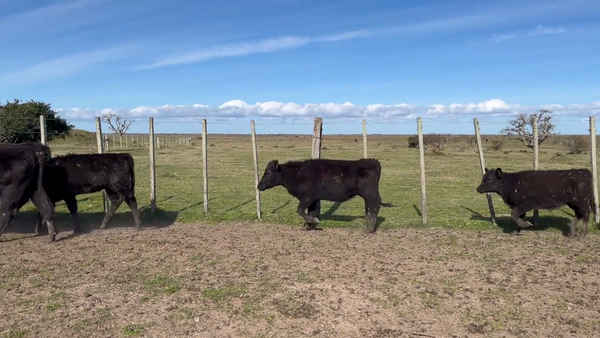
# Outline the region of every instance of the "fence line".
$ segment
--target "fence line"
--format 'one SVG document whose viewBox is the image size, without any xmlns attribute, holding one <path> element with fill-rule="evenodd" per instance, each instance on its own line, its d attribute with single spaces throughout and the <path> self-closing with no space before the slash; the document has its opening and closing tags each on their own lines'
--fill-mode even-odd
<svg viewBox="0 0 600 338">
<path fill-rule="evenodd" d="M 149 117 L 149 137 L 141 135 L 124 135 L 119 138 L 119 146 L 125 145 L 125 149 L 139 149 L 148 148 L 150 160 L 150 199 L 151 213 L 154 214 L 157 208 L 156 149 L 183 147 L 193 147 L 192 137 L 154 134 L 154 117 Z M 426 146 L 424 140 L 423 121 L 420 116 L 416 121 L 419 155 L 421 194 L 421 215 L 423 224 L 428 224 L 428 209 L 426 187 L 425 150 Z M 596 207 L 594 220 L 598 224 L 600 220 L 597 171 L 596 128 L 594 116 L 589 116 L 590 156 L 590 165 L 593 177 L 593 196 Z M 203 180 L 203 205 L 205 214 L 209 212 L 208 203 L 209 188 L 208 169 L 207 119 L 201 119 L 202 172 Z M 251 136 L 254 170 L 256 209 L 256 215 L 258 219 L 262 219 L 260 192 L 257 187 L 259 178 L 258 146 L 257 142 L 255 121 L 251 119 Z M 321 153 L 323 142 L 323 118 L 315 117 L 313 123 L 313 128 L 311 158 L 321 158 Z M 481 171 L 485 175 L 485 161 L 479 120 L 475 117 L 473 121 L 475 138 Z M 97 152 L 101 154 L 109 151 L 109 136 L 102 133 L 101 121 L 97 116 L 95 120 L 96 126 L 96 140 Z M 537 118 L 534 118 L 532 126 L 533 150 L 533 170 L 539 170 L 539 144 Z M 42 143 L 47 144 L 46 124 L 48 121 L 42 114 L 39 119 L 40 127 L 40 139 Z M 362 119 L 363 143 L 363 157 L 367 158 L 368 150 L 366 119 Z M 491 194 L 486 194 L 492 224 L 496 224 L 496 216 Z M 104 213 L 108 211 L 108 199 L 105 192 L 103 192 L 103 201 Z M 112 151 L 116 150 L 116 139 L 118 135 L 112 133 Z M 534 226 L 538 225 L 538 210 L 534 209 Z"/>
</svg>

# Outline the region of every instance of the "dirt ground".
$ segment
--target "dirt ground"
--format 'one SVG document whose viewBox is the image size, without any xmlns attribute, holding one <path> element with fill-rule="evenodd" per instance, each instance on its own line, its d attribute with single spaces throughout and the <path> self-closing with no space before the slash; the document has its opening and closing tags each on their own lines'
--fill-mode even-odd
<svg viewBox="0 0 600 338">
<path fill-rule="evenodd" d="M 407 229 L 385 230 L 369 236 L 360 230 L 330 229 L 307 232 L 296 226 L 232 223 L 211 225 L 177 224 L 162 228 L 148 228 L 138 232 L 131 228 L 113 228 L 71 237 L 69 232 L 60 233 L 58 242 L 47 244 L 45 237 L 28 234 L 8 234 L 0 240 L 0 337 L 435 337 L 594 337 L 600 332 L 599 254 L 600 239 L 591 233 L 586 240 L 567 238 L 556 232 L 526 231 L 515 237 L 496 231 L 455 231 L 440 229 Z"/>
</svg>

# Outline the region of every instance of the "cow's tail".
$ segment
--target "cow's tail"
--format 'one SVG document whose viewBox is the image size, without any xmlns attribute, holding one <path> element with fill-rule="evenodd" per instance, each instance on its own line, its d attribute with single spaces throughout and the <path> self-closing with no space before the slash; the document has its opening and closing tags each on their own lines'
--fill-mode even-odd
<svg viewBox="0 0 600 338">
<path fill-rule="evenodd" d="M 135 181 L 134 162 L 133 158 L 130 154 L 129 156 L 128 154 L 127 159 L 129 170 L 129 174 L 131 182 L 131 187 L 132 193 L 134 193 L 135 187 Z"/>
<path fill-rule="evenodd" d="M 381 206 L 386 207 L 394 207 L 394 205 L 390 203 L 386 203 L 382 202 L 381 196 L 378 196 L 378 201 Z"/>
<path fill-rule="evenodd" d="M 50 149 L 43 146 L 42 146 L 40 147 L 35 148 L 35 152 L 38 164 L 38 179 L 37 186 L 36 190 L 43 190 L 43 175 L 44 169 L 51 157 Z"/>
<path fill-rule="evenodd" d="M 43 186 L 43 182 L 44 170 L 45 168 L 51 160 L 51 152 L 48 146 L 43 145 L 34 149 L 37 160 L 38 166 L 38 177 L 36 190 L 41 198 L 40 202 L 42 203 L 42 210 L 38 209 L 38 215 L 40 212 L 43 217 L 42 222 L 46 221 L 47 222 L 52 220 L 55 208 L 55 207 Z"/>
<path fill-rule="evenodd" d="M 380 163 L 378 160 L 374 160 L 376 164 L 376 170 L 377 182 L 379 185 L 379 182 L 381 175 L 382 168 Z M 384 203 L 382 200 L 381 196 L 378 194 L 378 204 L 384 207 L 394 207 L 394 205 L 390 203 Z"/>
</svg>

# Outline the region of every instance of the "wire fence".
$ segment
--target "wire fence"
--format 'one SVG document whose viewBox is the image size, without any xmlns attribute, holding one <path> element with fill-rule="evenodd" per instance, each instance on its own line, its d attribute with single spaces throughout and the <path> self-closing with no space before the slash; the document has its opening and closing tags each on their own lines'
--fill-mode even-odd
<svg viewBox="0 0 600 338">
<path fill-rule="evenodd" d="M 544 141 L 540 147 L 529 148 L 519 141 L 479 131 L 500 130 L 507 120 L 455 120 L 433 121 L 418 119 L 394 121 L 414 132 L 406 135 L 368 134 L 369 129 L 377 130 L 376 126 L 389 127 L 390 123 L 356 120 L 353 135 L 346 124 L 324 121 L 323 129 L 328 130 L 339 124 L 346 135 L 314 133 L 314 123 L 300 122 L 292 124 L 255 123 L 256 134 L 253 138 L 250 123 L 194 121 L 194 133 L 172 133 L 179 130 L 190 130 L 190 122 L 162 121 L 155 123 L 151 117 L 147 122 L 149 133 L 103 134 L 100 126 L 95 133 L 76 131 L 67 137 L 30 119 L 31 130 L 21 133 L 38 141 L 47 140 L 54 156 L 69 153 L 129 152 L 135 158 L 136 194 L 142 209 L 148 209 L 150 214 L 166 213 L 182 221 L 250 221 L 259 219 L 270 222 L 302 223 L 296 212 L 297 201 L 281 188 L 258 193 L 256 182 L 269 161 L 275 159 L 281 163 L 313 157 L 314 139 L 318 138 L 320 157 L 338 159 L 377 158 L 383 167 L 380 189 L 383 200 L 395 204 L 394 208 L 381 210 L 380 215 L 389 226 L 453 225 L 470 225 L 489 226 L 489 222 L 508 215 L 509 211 L 497 197 L 479 195 L 475 191 L 485 167 L 502 167 L 503 171 L 584 167 L 590 168 L 596 178 L 595 157 L 595 144 L 587 134 L 595 135 L 595 120 L 592 116 L 586 125 L 579 119 L 561 119 L 580 127 L 580 136 L 557 136 Z M 357 198 L 342 204 L 322 202 L 323 221 L 333 227 L 364 222 L 364 204 Z M 78 197 L 83 203 L 81 212 L 103 210 L 102 194 Z M 428 132 L 428 130 L 449 130 L 451 125 L 454 130 L 471 131 L 455 135 Z M 545 221 L 557 215 L 543 211 L 541 216 Z M 213 129 L 232 130 L 230 134 L 214 133 Z M 239 128 L 247 128 L 243 135 Z"/>
</svg>

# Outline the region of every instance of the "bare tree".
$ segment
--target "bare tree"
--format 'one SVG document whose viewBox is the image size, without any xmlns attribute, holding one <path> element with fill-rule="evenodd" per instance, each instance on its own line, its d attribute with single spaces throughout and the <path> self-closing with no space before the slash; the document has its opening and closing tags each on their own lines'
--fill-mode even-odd
<svg viewBox="0 0 600 338">
<path fill-rule="evenodd" d="M 536 114 L 518 114 L 513 120 L 509 121 L 509 125 L 501 131 L 502 135 L 520 140 L 524 145 L 532 149 L 534 145 L 533 136 L 533 127 L 534 119 L 537 115 L 538 121 L 537 125 L 538 129 L 538 145 L 539 145 L 551 136 L 554 135 L 554 128 L 555 126 L 552 122 L 551 110 L 542 109 Z"/>
<path fill-rule="evenodd" d="M 122 137 L 128 130 L 130 126 L 133 122 L 133 120 L 122 119 L 122 116 L 110 112 L 104 114 L 101 118 L 103 122 L 107 123 L 110 129 L 115 133 L 119 135 L 120 141 L 120 145 L 121 149 L 123 148 L 122 141 Z"/>
</svg>

